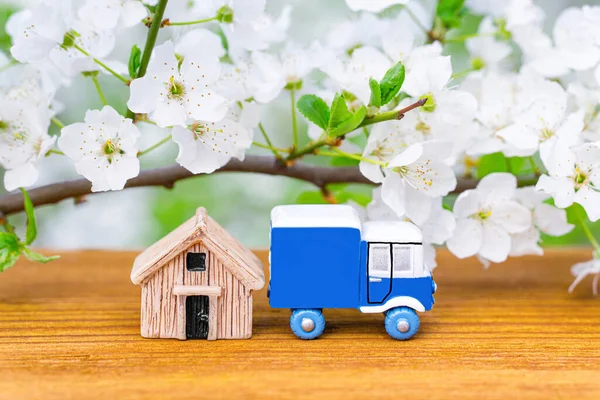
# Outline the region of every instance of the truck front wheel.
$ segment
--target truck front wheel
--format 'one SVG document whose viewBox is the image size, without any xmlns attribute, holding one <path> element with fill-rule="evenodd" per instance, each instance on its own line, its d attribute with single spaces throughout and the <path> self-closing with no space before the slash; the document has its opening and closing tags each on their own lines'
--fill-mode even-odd
<svg viewBox="0 0 600 400">
<path fill-rule="evenodd" d="M 390 310 L 386 313 L 385 322 L 385 326 L 386 330 L 391 337 L 398 340 L 406 340 L 411 338 L 417 333 L 420 323 L 418 315 L 412 308 L 406 307 L 398 307 Z"/>
<path fill-rule="evenodd" d="M 290 319 L 290 326 L 294 334 L 301 339 L 309 340 L 318 338 L 323 332 L 325 328 L 325 319 L 320 309 L 297 309 L 292 312 Z"/>
</svg>

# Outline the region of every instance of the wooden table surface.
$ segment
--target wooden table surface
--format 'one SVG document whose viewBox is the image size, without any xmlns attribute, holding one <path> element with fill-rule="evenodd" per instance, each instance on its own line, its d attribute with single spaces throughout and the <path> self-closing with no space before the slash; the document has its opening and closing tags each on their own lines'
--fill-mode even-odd
<svg viewBox="0 0 600 400">
<path fill-rule="evenodd" d="M 139 335 L 139 289 L 128 281 L 134 253 L 88 252 L 63 253 L 63 259 L 44 266 L 22 261 L 16 267 L 0 275 L 0 399 L 90 399 L 323 398 L 486 399 L 600 399 L 600 299 L 592 296 L 589 278 L 570 296 L 568 292 L 571 264 L 590 258 L 590 250 L 549 251 L 545 257 L 523 257 L 484 271 L 475 260 L 460 261 L 442 251 L 435 277 L 439 287 L 433 312 L 422 314 L 421 330 L 413 340 L 403 342 L 391 340 L 384 331 L 382 315 L 364 315 L 355 310 L 325 311 L 327 330 L 320 339 L 311 342 L 295 339 L 288 326 L 289 311 L 269 309 L 265 290 L 255 293 L 254 337 L 250 340 L 210 342 L 142 339 Z M 267 254 L 259 252 L 264 261 Z"/>
</svg>

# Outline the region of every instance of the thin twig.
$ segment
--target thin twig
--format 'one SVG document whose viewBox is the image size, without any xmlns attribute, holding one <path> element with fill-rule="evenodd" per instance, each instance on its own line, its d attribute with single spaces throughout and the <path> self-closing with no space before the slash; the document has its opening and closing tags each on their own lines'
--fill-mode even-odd
<svg viewBox="0 0 600 400">
<path fill-rule="evenodd" d="M 205 23 L 217 20 L 218 18 L 219 17 L 215 16 L 214 17 L 203 19 L 193 21 L 179 22 L 173 22 L 168 19 L 165 19 L 162 23 L 163 26 L 183 26 L 199 24 Z"/>
<path fill-rule="evenodd" d="M 273 146 L 272 142 L 269 137 L 262 123 L 260 122 L 259 121 L 258 126 L 258 127 L 266 142 L 276 158 L 282 158 L 279 154 L 277 149 Z"/>
<path fill-rule="evenodd" d="M 290 89 L 291 107 L 292 124 L 293 140 L 293 146 L 294 150 L 298 148 L 298 131 L 297 120 L 296 109 L 295 94 L 295 90 L 296 89 L 292 88 Z"/>
<path fill-rule="evenodd" d="M 104 106 L 106 106 L 108 104 L 100 85 L 98 78 L 94 73 L 92 76 L 91 74 L 91 78 L 97 91 L 103 105 Z"/>
<path fill-rule="evenodd" d="M 142 151 L 139 151 L 137 155 L 139 157 L 144 155 L 150 152 L 168 142 L 172 139 L 172 135 L 170 134 L 164 138 L 160 141 L 156 143 L 148 148 Z"/>
<path fill-rule="evenodd" d="M 138 71 L 137 78 L 141 78 L 145 75 L 156 41 L 158 33 L 162 25 L 162 20 L 168 1 L 169 0 L 159 0 L 158 4 L 149 29 L 142 57 Z M 128 109 L 127 114 L 127 118 L 135 120 L 135 113 Z"/>
<path fill-rule="evenodd" d="M 65 124 L 57 118 L 56 117 L 52 117 L 51 120 L 52 124 L 53 124 L 59 128 L 60 129 L 64 128 L 65 126 Z"/>
<path fill-rule="evenodd" d="M 77 44 L 74 44 L 73 47 L 85 55 L 92 58 L 94 62 L 103 68 L 112 75 L 127 85 L 129 85 L 129 81 L 100 60 L 94 57 L 88 52 Z"/>
</svg>

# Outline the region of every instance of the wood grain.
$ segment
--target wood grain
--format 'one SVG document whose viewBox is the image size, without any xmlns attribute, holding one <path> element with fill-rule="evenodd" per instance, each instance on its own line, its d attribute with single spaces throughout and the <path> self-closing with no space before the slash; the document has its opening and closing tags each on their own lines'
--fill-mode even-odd
<svg viewBox="0 0 600 400">
<path fill-rule="evenodd" d="M 434 311 L 422 315 L 421 330 L 413 340 L 399 343 L 386 336 L 381 315 L 365 315 L 355 310 L 325 311 L 327 330 L 317 341 L 300 341 L 291 334 L 288 324 L 289 311 L 269 309 L 263 289 L 254 295 L 254 334 L 251 340 L 207 342 L 203 341 L 153 340 L 140 338 L 140 288 L 131 284 L 129 274 L 135 254 L 92 251 L 66 253 L 61 260 L 44 266 L 23 261 L 0 276 L 0 399 L 90 399 L 323 398 L 508 399 L 600 399 L 600 299 L 592 297 L 589 278 L 571 296 L 566 292 L 571 280 L 569 265 L 590 258 L 590 250 L 549 251 L 544 258 L 522 257 L 484 271 L 475 260 L 458 261 L 447 253 L 441 253 L 435 277 L 439 285 Z M 266 262 L 266 252 L 259 252 L 260 258 Z"/>
</svg>

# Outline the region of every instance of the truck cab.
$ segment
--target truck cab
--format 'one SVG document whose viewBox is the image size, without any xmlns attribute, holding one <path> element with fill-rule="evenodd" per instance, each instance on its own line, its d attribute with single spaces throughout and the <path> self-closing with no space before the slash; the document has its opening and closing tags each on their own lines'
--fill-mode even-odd
<svg viewBox="0 0 600 400">
<path fill-rule="evenodd" d="M 415 335 L 419 327 L 419 318 L 417 314 L 431 309 L 434 301 L 433 297 L 436 287 L 430 272 L 423 262 L 423 238 L 420 229 L 411 223 L 402 221 L 371 221 L 363 224 L 355 210 L 348 205 L 290 205 L 274 207 L 271 214 L 271 233 L 269 299 L 272 308 L 290 308 L 292 312 L 290 323 L 293 332 L 302 339 L 313 339 L 319 337 L 325 328 L 325 321 L 322 310 L 329 308 L 355 308 L 364 313 L 385 313 L 385 329 L 394 339 L 407 339 Z"/>
</svg>

